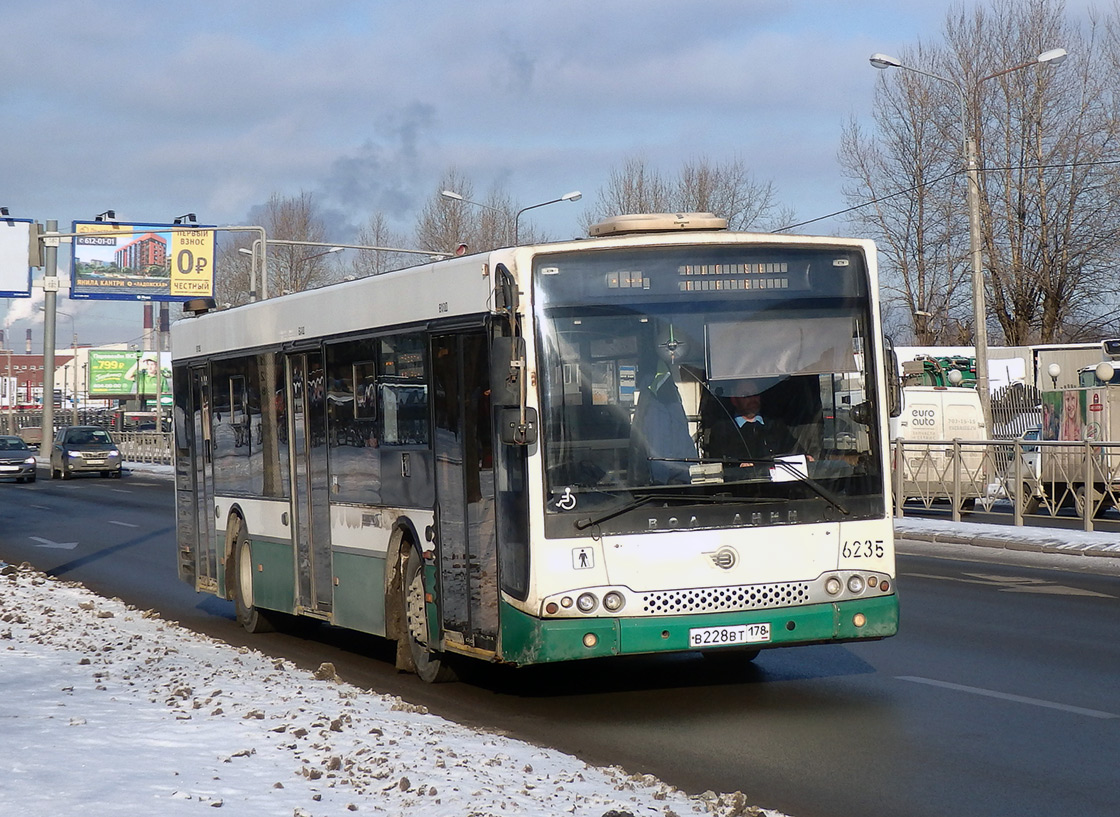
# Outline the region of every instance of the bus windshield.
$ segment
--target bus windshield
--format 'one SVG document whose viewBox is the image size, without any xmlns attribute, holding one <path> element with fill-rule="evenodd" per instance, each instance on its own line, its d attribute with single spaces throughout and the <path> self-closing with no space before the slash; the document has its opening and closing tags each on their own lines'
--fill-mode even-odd
<svg viewBox="0 0 1120 817">
<path fill-rule="evenodd" d="M 784 524 L 882 516 L 883 508 L 878 406 L 870 337 L 871 306 L 863 255 L 851 249 L 758 248 L 729 244 L 600 251 L 538 257 L 533 273 L 541 391 L 541 423 L 548 496 L 546 531 L 552 537 L 577 536 L 590 527 L 615 534 L 673 528 Z"/>
</svg>

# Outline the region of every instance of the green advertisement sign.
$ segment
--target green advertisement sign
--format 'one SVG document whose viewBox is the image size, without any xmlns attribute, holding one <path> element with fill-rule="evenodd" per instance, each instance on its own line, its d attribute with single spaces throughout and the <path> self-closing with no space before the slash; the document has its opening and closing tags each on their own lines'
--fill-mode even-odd
<svg viewBox="0 0 1120 817">
<path fill-rule="evenodd" d="M 120 398 L 166 394 L 171 391 L 170 353 L 144 352 L 132 350 L 89 350 L 89 397 L 94 398 Z"/>
</svg>

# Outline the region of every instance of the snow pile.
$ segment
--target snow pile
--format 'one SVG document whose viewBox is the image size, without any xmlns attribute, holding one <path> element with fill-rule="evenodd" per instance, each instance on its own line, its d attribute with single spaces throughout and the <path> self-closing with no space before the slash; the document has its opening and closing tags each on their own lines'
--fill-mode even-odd
<svg viewBox="0 0 1120 817">
<path fill-rule="evenodd" d="M 453 815 L 588 815 L 593 816 L 778 815 L 748 805 L 743 794 L 690 796 L 649 777 L 628 775 L 620 769 L 591 767 L 571 756 L 445 721 L 416 706 L 341 683 L 327 663 L 313 674 L 251 650 L 234 648 L 92 593 L 78 585 L 55 581 L 29 567 L 0 566 L 0 802 L 21 815 L 156 814 L 199 814 L 220 806 L 237 815 L 337 815 L 349 813 L 419 817 Z"/>
</svg>

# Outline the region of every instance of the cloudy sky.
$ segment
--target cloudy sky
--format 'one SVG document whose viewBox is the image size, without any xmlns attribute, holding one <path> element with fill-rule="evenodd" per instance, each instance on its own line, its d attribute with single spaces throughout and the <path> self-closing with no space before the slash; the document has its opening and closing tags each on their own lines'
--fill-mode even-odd
<svg viewBox="0 0 1120 817">
<path fill-rule="evenodd" d="M 477 196 L 499 185 L 522 207 L 580 189 L 585 201 L 534 210 L 532 225 L 560 239 L 578 234 L 580 214 L 617 167 L 637 156 L 670 173 L 688 158 L 743 159 L 802 220 L 843 209 L 836 155 L 841 129 L 850 115 L 868 124 L 877 72 L 866 61 L 875 50 L 894 54 L 925 39 L 937 41 L 949 0 L 566 0 L 427 0 L 413 3 L 372 0 L 201 0 L 185 5 L 139 0 L 45 0 L 5 5 L 0 65 L 0 202 L 17 217 L 68 224 L 112 208 L 121 220 L 160 223 L 190 211 L 212 224 L 243 224 L 270 195 L 312 192 L 342 242 L 374 212 L 383 211 L 395 229 L 408 233 L 423 202 L 438 192 L 440 177 L 452 167 L 473 182 Z M 138 304 L 71 302 L 60 296 L 59 307 L 74 315 L 80 343 L 136 342 L 141 334 Z M 0 318 L 20 349 L 29 326 L 39 347 L 42 327 L 34 299 L 0 303 Z M 814 224 L 816 232 L 844 233 L 842 218 Z M 1070 1 L 1072 11 L 1092 4 Z"/>
</svg>

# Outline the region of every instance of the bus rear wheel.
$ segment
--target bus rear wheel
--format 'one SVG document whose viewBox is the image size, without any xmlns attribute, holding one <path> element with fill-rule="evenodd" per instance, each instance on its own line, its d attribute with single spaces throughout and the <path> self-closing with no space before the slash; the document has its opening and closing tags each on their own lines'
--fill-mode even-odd
<svg viewBox="0 0 1120 817">
<path fill-rule="evenodd" d="M 234 595 L 237 621 L 248 633 L 260 633 L 273 631 L 274 627 L 267 614 L 254 606 L 253 575 L 253 564 L 250 540 L 242 528 L 238 534 L 235 550 L 234 566 L 236 583 Z"/>
<path fill-rule="evenodd" d="M 402 587 L 402 605 L 404 616 L 405 634 L 416 673 L 425 683 L 441 683 L 455 680 L 455 673 L 447 664 L 444 655 L 431 649 L 426 604 L 423 569 L 423 559 L 415 549 L 409 547 L 406 551 Z"/>
</svg>

